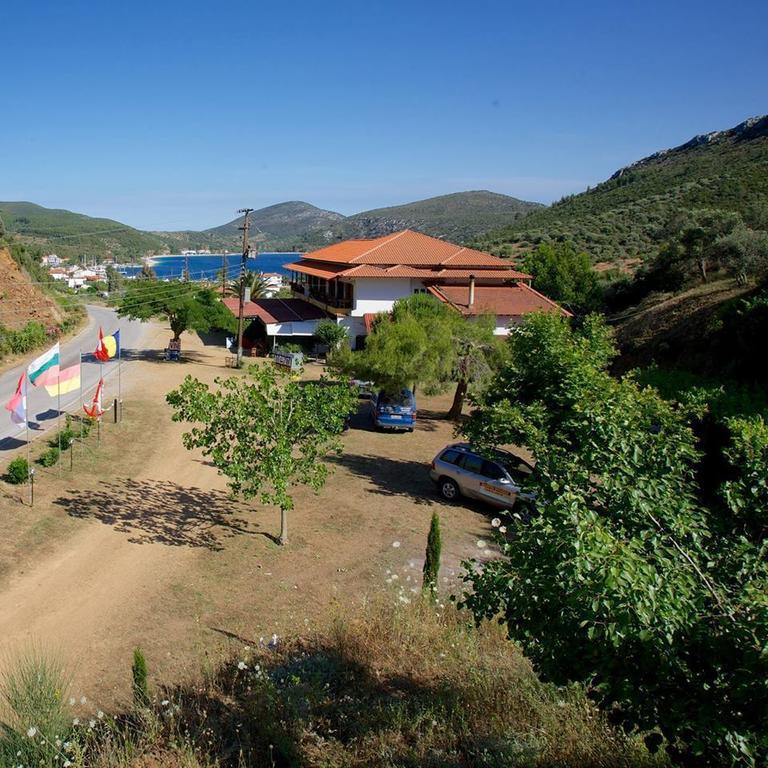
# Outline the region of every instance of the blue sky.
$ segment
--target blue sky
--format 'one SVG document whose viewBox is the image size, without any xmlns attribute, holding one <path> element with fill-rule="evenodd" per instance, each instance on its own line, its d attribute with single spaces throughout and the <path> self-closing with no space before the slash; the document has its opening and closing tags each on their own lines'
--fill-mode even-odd
<svg viewBox="0 0 768 768">
<path fill-rule="evenodd" d="M 26 200 L 112 218 L 146 229 L 206 228 L 232 219 L 237 208 L 300 199 L 345 213 L 466 189 L 488 189 L 546 203 L 603 179 L 622 165 L 702 132 L 730 127 L 747 117 L 768 112 L 768 4 L 765 0 L 604 2 L 402 0 L 201 2 L 21 2 L 5 0 L 2 13 L 4 74 L 0 96 L 0 200 Z"/>
</svg>

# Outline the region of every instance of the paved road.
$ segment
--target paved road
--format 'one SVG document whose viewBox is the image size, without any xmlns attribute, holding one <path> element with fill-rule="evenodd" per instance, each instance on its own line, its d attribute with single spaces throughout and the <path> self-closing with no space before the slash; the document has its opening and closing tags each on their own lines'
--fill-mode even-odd
<svg viewBox="0 0 768 768">
<path fill-rule="evenodd" d="M 118 365 L 115 360 L 101 366 L 92 356 L 98 342 L 98 328 L 102 327 L 106 335 L 120 328 L 123 362 L 120 376 L 124 383 L 131 359 L 136 359 L 144 348 L 143 343 L 150 327 L 146 324 L 117 317 L 114 310 L 98 306 L 87 305 L 89 319 L 88 326 L 74 337 L 61 345 L 61 363 L 63 368 L 76 363 L 81 350 L 83 355 L 82 376 L 84 400 L 90 402 L 101 373 L 105 380 L 104 405 L 108 404 L 117 395 Z M 47 430 L 56 428 L 58 411 L 57 397 L 50 397 L 44 388 L 28 386 L 27 411 L 30 441 Z M 26 443 L 26 428 L 13 424 L 7 411 L 0 406 L 0 453 L 18 448 Z M 26 361 L 0 375 L 0 404 L 4 405 L 12 397 L 21 374 L 31 360 L 44 350 L 27 355 Z M 73 413 L 81 412 L 80 395 L 78 391 L 61 396 L 61 411 Z"/>
</svg>

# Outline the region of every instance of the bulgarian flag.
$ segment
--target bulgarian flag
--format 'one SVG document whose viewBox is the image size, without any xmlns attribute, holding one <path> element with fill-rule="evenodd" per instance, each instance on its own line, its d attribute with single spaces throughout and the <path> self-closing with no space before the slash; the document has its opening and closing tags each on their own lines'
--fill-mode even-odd
<svg viewBox="0 0 768 768">
<path fill-rule="evenodd" d="M 51 384 L 55 384 L 59 375 L 60 365 L 60 346 L 58 341 L 52 348 L 31 362 L 27 369 L 27 373 L 29 381 L 33 386 L 37 386 Z"/>
<path fill-rule="evenodd" d="M 90 405 L 83 404 L 83 408 L 86 415 L 92 418 L 98 418 L 102 416 L 104 412 L 102 405 L 102 396 L 103 378 L 100 378 L 92 401 Z"/>
<path fill-rule="evenodd" d="M 26 373 L 22 373 L 19 379 L 15 393 L 9 401 L 4 406 L 10 413 L 10 418 L 13 423 L 18 424 L 24 424 L 26 421 L 26 395 L 24 391 L 23 384 Z"/>
</svg>

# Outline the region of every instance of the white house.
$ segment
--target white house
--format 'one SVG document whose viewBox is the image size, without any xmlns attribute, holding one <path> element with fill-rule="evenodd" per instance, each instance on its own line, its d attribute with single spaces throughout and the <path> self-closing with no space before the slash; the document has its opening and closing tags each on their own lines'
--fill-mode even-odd
<svg viewBox="0 0 768 768">
<path fill-rule="evenodd" d="M 474 249 L 464 247 L 410 230 L 405 230 L 381 238 L 343 241 L 307 254 L 297 262 L 284 265 L 291 273 L 291 285 L 294 295 L 321 308 L 348 329 L 351 337 L 358 340 L 369 332 L 372 318 L 378 313 L 390 311 L 396 300 L 417 293 L 429 293 L 468 317 L 489 313 L 495 317 L 497 335 L 503 335 L 526 314 L 536 311 L 551 311 L 569 315 L 566 310 L 530 287 L 531 276 L 516 270 L 511 262 Z"/>
</svg>

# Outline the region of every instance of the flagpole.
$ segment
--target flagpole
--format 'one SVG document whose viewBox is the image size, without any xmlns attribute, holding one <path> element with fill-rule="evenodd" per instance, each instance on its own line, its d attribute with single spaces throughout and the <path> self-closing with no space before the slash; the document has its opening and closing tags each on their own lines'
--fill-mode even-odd
<svg viewBox="0 0 768 768">
<path fill-rule="evenodd" d="M 30 489 L 30 505 L 33 505 L 33 495 L 31 476 L 31 446 L 29 428 L 29 417 L 28 410 L 29 406 L 28 391 L 28 382 L 29 378 L 25 371 L 24 380 L 24 413 L 26 433 L 27 460 L 28 474 L 28 485 Z"/>
<path fill-rule="evenodd" d="M 118 423 L 122 423 L 122 407 L 121 384 L 121 357 L 122 353 L 121 346 L 121 341 L 119 338 L 118 343 Z M 119 335 L 119 328 L 118 333 Z"/>
<path fill-rule="evenodd" d="M 58 454 L 59 475 L 61 475 L 62 467 L 61 444 L 61 435 L 60 422 L 61 410 L 60 369 L 57 379 L 57 432 Z"/>
<path fill-rule="evenodd" d="M 80 378 L 79 397 L 80 407 L 83 408 L 83 384 L 82 361 L 82 350 L 80 347 L 79 352 Z M 80 434 L 79 436 L 82 445 L 83 435 L 84 421 L 83 417 L 80 412 L 80 409 L 78 409 L 78 415 L 80 422 Z"/>
</svg>

